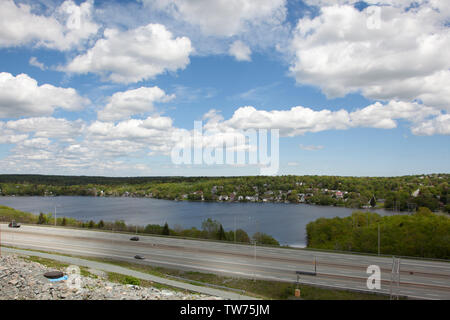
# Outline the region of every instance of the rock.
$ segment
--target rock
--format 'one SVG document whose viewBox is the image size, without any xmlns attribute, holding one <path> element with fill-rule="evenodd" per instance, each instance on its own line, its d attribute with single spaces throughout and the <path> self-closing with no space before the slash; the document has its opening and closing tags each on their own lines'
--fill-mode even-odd
<svg viewBox="0 0 450 320">
<path fill-rule="evenodd" d="M 48 272 L 47 267 L 38 263 L 23 260 L 20 256 L 11 254 L 0 256 L 0 300 L 24 299 L 27 300 L 57 300 L 61 299 L 68 300 L 103 300 L 107 299 L 122 300 L 168 300 L 177 299 L 181 300 L 200 299 L 218 299 L 220 298 L 203 295 L 194 296 L 186 293 L 176 292 L 167 289 L 159 290 L 153 287 L 144 287 L 133 285 L 124 285 L 110 282 L 105 280 L 106 274 L 102 271 L 89 269 L 90 273 L 95 275 L 99 278 L 81 276 L 81 288 L 70 288 L 67 281 L 55 282 L 51 282 L 42 275 Z M 55 278 L 63 273 L 58 270 L 53 270 L 59 272 L 58 274 L 54 273 Z"/>
</svg>

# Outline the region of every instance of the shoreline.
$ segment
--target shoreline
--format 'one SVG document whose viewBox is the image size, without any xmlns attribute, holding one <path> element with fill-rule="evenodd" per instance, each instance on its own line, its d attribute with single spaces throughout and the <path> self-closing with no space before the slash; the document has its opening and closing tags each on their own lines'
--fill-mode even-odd
<svg viewBox="0 0 450 320">
<path fill-rule="evenodd" d="M 336 205 L 326 205 L 310 203 L 302 202 L 280 201 L 230 201 L 208 200 L 190 200 L 186 199 L 178 200 L 174 199 L 160 198 L 144 196 L 116 196 L 112 195 L 104 196 L 82 195 L 8 195 L 0 194 L 0 199 L 4 197 L 13 197 L 17 198 L 26 197 L 43 197 L 47 198 L 70 197 L 75 197 L 98 198 L 124 198 L 147 199 L 161 200 L 173 202 L 198 203 L 211 203 L 234 204 L 275 204 L 298 205 L 305 205 L 321 207 L 330 207 L 351 209 L 358 210 L 383 210 L 389 212 L 404 213 L 409 211 L 394 211 L 390 209 L 386 209 L 382 207 L 363 208 L 346 206 Z"/>
</svg>

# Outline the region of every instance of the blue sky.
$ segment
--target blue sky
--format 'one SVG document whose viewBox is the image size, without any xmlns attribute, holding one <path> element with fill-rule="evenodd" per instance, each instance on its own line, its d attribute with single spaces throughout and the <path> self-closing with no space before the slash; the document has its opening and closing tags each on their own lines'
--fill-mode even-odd
<svg viewBox="0 0 450 320">
<path fill-rule="evenodd" d="M 0 2 L 0 89 L 0 173 L 78 174 L 120 176 L 187 175 L 252 175 L 260 173 L 257 166 L 197 165 L 174 165 L 169 154 L 179 142 L 175 134 L 190 134 L 196 121 L 202 120 L 215 136 L 203 146 L 214 146 L 226 132 L 236 134 L 247 129 L 280 129 L 279 174 L 297 174 L 385 176 L 449 172 L 450 154 L 450 33 L 449 29 L 450 5 L 434 0 L 425 1 L 381 0 L 375 4 L 347 1 L 224 0 L 191 2 L 186 0 L 98 1 L 21 1 L 5 0 Z"/>
</svg>

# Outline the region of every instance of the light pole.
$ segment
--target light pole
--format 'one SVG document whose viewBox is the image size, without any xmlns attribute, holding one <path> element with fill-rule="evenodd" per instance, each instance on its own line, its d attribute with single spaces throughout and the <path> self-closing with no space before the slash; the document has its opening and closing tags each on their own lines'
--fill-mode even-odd
<svg viewBox="0 0 450 320">
<path fill-rule="evenodd" d="M 257 238 L 253 239 L 254 249 L 254 263 L 255 267 L 254 274 L 254 281 L 256 281 L 256 246 L 257 240 L 255 239 Z M 256 231 L 256 233 L 254 234 L 256 234 L 258 230 L 257 231 L 258 227 L 257 226 Z M 249 220 L 251 220 L 251 218 L 249 215 Z M 255 223 L 257 223 L 257 221 L 255 218 Z"/>
<path fill-rule="evenodd" d="M 56 204 L 55 203 L 54 210 L 54 224 L 56 227 L 57 223 L 57 207 L 61 207 L 60 205 Z"/>
<path fill-rule="evenodd" d="M 380 225 L 378 222 L 378 256 L 380 256 Z"/>
<path fill-rule="evenodd" d="M 234 240 L 236 246 L 236 214 L 234 217 Z"/>
</svg>

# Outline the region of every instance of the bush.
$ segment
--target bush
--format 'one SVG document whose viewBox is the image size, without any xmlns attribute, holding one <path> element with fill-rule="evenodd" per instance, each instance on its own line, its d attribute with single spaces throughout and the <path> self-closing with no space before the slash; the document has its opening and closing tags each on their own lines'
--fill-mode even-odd
<svg viewBox="0 0 450 320">
<path fill-rule="evenodd" d="M 444 211 L 448 213 L 450 213 L 450 204 L 448 204 L 444 207 Z"/>
<path fill-rule="evenodd" d="M 273 245 L 279 246 L 279 242 L 271 236 L 267 234 L 258 232 L 253 235 L 253 240 L 255 240 L 258 244 Z"/>
</svg>

